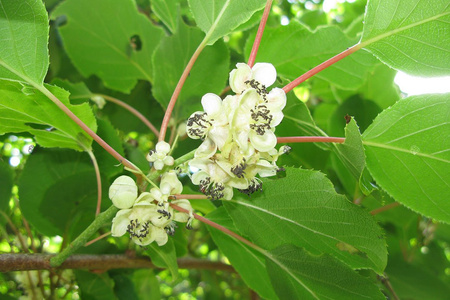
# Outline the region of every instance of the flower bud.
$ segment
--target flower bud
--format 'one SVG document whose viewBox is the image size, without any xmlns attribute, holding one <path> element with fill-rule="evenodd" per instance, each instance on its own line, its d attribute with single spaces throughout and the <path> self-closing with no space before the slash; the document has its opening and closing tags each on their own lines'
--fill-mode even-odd
<svg viewBox="0 0 450 300">
<path fill-rule="evenodd" d="M 117 178 L 110 187 L 109 192 L 109 197 L 115 206 L 120 209 L 126 209 L 132 207 L 137 197 L 138 191 L 137 187 L 134 181 L 131 177 L 123 175 Z"/>
</svg>

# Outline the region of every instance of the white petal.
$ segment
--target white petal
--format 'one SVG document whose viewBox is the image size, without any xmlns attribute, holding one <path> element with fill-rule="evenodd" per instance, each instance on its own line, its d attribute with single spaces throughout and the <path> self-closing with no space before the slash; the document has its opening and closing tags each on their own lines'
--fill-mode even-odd
<svg viewBox="0 0 450 300">
<path fill-rule="evenodd" d="M 217 146 L 211 138 L 207 138 L 197 149 L 195 153 L 195 157 L 198 158 L 208 158 L 212 156 L 216 153 L 217 149 Z"/>
<path fill-rule="evenodd" d="M 276 175 L 276 172 L 277 168 L 273 165 L 267 161 L 263 160 L 261 160 L 257 163 L 258 167 L 258 174 L 262 177 L 267 177 Z"/>
<path fill-rule="evenodd" d="M 241 97 L 239 104 L 240 108 L 242 107 L 247 110 L 249 111 L 255 107 L 258 103 L 260 101 L 260 97 L 256 90 L 252 88 L 248 89 L 247 89 Z"/>
<path fill-rule="evenodd" d="M 205 112 L 207 113 L 209 117 L 211 117 L 219 113 L 220 113 L 222 105 L 222 101 L 220 97 L 212 93 L 207 93 L 202 97 L 201 102 Z"/>
<path fill-rule="evenodd" d="M 277 139 L 274 133 L 270 130 L 266 130 L 264 134 L 265 135 L 259 135 L 255 132 L 252 129 L 249 134 L 250 139 L 251 143 L 255 148 L 257 150 L 263 152 L 267 152 L 269 151 L 276 146 L 277 143 Z"/>
<path fill-rule="evenodd" d="M 156 144 L 156 152 L 161 153 L 162 153 L 166 154 L 170 152 L 170 144 L 164 141 L 161 141 Z"/>
<path fill-rule="evenodd" d="M 162 161 L 158 159 L 159 160 L 156 160 L 153 164 L 154 168 L 157 170 L 162 170 L 164 168 L 164 164 L 163 161 Z"/>
<path fill-rule="evenodd" d="M 219 127 L 214 127 L 210 130 L 209 135 L 210 138 L 214 141 L 220 151 L 228 139 L 229 131 L 229 130 L 228 126 L 221 126 Z"/>
<path fill-rule="evenodd" d="M 230 86 L 233 91 L 237 94 L 239 94 L 247 88 L 245 81 L 249 80 L 252 72 L 251 68 L 246 64 L 242 63 L 238 63 L 237 65 L 237 69 L 235 69 L 230 72 L 229 81 Z"/>
<path fill-rule="evenodd" d="M 132 178 L 128 176 L 122 175 L 115 180 L 109 189 L 109 197 L 113 203 L 117 208 L 122 209 L 130 208 L 134 203 L 137 197 L 138 190 L 136 184 Z"/>
<path fill-rule="evenodd" d="M 172 166 L 174 163 L 174 158 L 171 156 L 166 156 L 163 160 L 163 162 L 165 165 Z"/>
<path fill-rule="evenodd" d="M 136 199 L 135 204 L 135 205 L 150 204 L 151 204 L 152 201 L 155 200 L 152 194 L 151 194 L 147 192 L 144 192 L 139 195 L 140 196 Z"/>
<path fill-rule="evenodd" d="M 227 200 L 231 200 L 233 196 L 233 188 L 231 186 L 225 185 L 225 189 L 223 191 L 224 195 L 223 199 Z"/>
<path fill-rule="evenodd" d="M 270 124 L 271 127 L 275 127 L 279 125 L 283 119 L 284 118 L 284 114 L 280 111 L 274 111 L 276 112 L 271 112 L 272 116 L 272 120 Z"/>
<path fill-rule="evenodd" d="M 175 171 L 172 171 L 165 173 L 162 177 L 160 185 L 160 189 L 162 193 L 167 195 L 180 194 L 182 191 L 183 187 L 177 176 Z"/>
<path fill-rule="evenodd" d="M 195 185 L 199 185 L 201 181 L 211 176 L 209 174 L 203 171 L 199 171 L 201 172 L 194 173 L 191 178 L 192 183 Z"/>
<path fill-rule="evenodd" d="M 118 211 L 116 215 L 112 221 L 112 230 L 111 228 L 112 236 L 116 237 L 124 235 L 126 233 L 128 224 L 129 224 L 129 217 L 131 213 L 131 209 L 122 209 Z"/>
<path fill-rule="evenodd" d="M 163 228 L 154 227 L 154 234 L 152 233 L 154 236 L 155 240 L 159 246 L 162 246 L 166 244 L 168 240 L 168 236 L 166 232 Z"/>
<path fill-rule="evenodd" d="M 252 77 L 259 82 L 267 87 L 271 86 L 275 81 L 277 75 L 275 67 L 272 64 L 268 63 L 257 63 L 253 66 L 252 71 Z"/>
<path fill-rule="evenodd" d="M 273 109 L 275 108 L 281 110 L 286 106 L 286 95 L 284 91 L 282 89 L 278 88 L 273 88 L 269 93 L 267 96 L 268 104 L 269 109 Z"/>
</svg>

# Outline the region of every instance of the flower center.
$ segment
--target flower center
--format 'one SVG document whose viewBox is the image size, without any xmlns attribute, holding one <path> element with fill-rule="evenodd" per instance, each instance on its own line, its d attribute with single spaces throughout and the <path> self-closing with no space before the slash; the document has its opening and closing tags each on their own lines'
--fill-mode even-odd
<svg viewBox="0 0 450 300">
<path fill-rule="evenodd" d="M 127 231 L 130 235 L 130 237 L 133 237 L 139 239 L 142 243 L 142 238 L 145 238 L 150 232 L 150 223 L 149 221 L 140 223 L 138 219 L 134 219 L 136 220 L 130 220 L 130 222 L 128 226 L 127 227 Z"/>
<path fill-rule="evenodd" d="M 210 196 L 212 200 L 217 200 L 224 197 L 224 192 L 225 187 L 223 183 L 211 181 L 211 177 L 204 178 L 206 179 L 201 180 L 199 185 L 200 187 L 201 192 L 208 196 Z"/>
<path fill-rule="evenodd" d="M 254 108 L 250 110 L 251 114 L 251 117 L 253 121 L 250 125 L 250 128 L 254 130 L 258 135 L 264 135 L 266 130 L 270 130 L 271 128 L 270 123 L 271 123 L 273 119 L 273 115 L 270 114 L 270 110 L 268 109 L 266 105 L 259 105 Z"/>
<path fill-rule="evenodd" d="M 212 125 L 211 121 L 215 121 L 213 120 L 209 120 L 206 112 L 202 112 L 204 113 L 198 113 L 190 117 L 187 122 L 188 132 L 190 136 L 195 136 L 201 139 L 205 138 L 207 134 L 209 129 Z"/>
</svg>

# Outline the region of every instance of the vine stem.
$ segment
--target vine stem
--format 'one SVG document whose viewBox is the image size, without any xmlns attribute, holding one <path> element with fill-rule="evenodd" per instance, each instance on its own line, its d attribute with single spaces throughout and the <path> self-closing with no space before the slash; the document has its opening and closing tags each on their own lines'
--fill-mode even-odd
<svg viewBox="0 0 450 300">
<path fill-rule="evenodd" d="M 391 209 L 396 207 L 400 205 L 400 203 L 398 202 L 394 202 L 389 204 L 388 204 L 379 208 L 375 209 L 370 212 L 371 215 L 375 215 L 380 213 Z"/>
<path fill-rule="evenodd" d="M 61 265 L 69 256 L 82 246 L 85 245 L 89 238 L 101 227 L 106 223 L 110 221 L 115 215 L 119 209 L 113 205 L 103 212 L 99 214 L 96 218 L 83 232 L 62 251 L 57 255 L 50 259 L 50 267 L 57 267 Z"/>
<path fill-rule="evenodd" d="M 320 142 L 339 143 L 343 143 L 345 142 L 345 138 L 340 137 L 336 137 L 316 136 L 298 136 L 294 137 L 278 137 L 277 139 L 277 143 L 295 143 L 316 142 Z"/>
<path fill-rule="evenodd" d="M 174 195 L 170 196 L 175 200 L 180 199 L 205 199 L 205 200 L 209 199 L 208 196 L 204 195 L 196 194 L 176 194 L 178 195 Z"/>
<path fill-rule="evenodd" d="M 33 85 L 38 89 L 61 109 L 65 113 L 90 136 L 102 147 L 110 154 L 125 166 L 131 169 L 139 170 L 131 163 L 127 159 L 122 156 L 114 149 L 99 136 L 91 129 L 81 120 L 50 91 L 43 86 Z"/>
<path fill-rule="evenodd" d="M 322 63 L 300 76 L 281 89 L 283 89 L 285 93 L 287 93 L 300 84 L 321 71 L 351 54 L 362 48 L 361 44 L 356 44 L 342 52 Z"/>
<path fill-rule="evenodd" d="M 223 226 L 216 223 L 208 219 L 197 214 L 193 213 L 194 218 L 198 220 L 227 234 L 241 242 L 254 249 L 258 251 L 258 252 L 265 253 L 266 251 L 253 243 L 244 238 L 232 231 L 228 229 Z M 176 210 L 182 212 L 189 214 L 188 210 L 180 207 L 172 203 L 169 205 Z"/>
<path fill-rule="evenodd" d="M 101 94 L 94 94 L 91 96 L 99 96 L 124 108 L 141 120 L 156 136 L 159 136 L 159 132 L 155 126 L 143 115 L 137 110 L 128 104 L 116 98 L 107 95 Z"/>
<path fill-rule="evenodd" d="M 93 164 L 93 165 L 95 172 L 97 184 L 97 203 L 95 215 L 97 216 L 100 212 L 101 208 L 102 192 L 102 187 L 101 176 L 99 166 L 96 158 L 94 154 L 91 150 L 86 150 L 86 151 L 89 155 Z"/>
<path fill-rule="evenodd" d="M 252 48 L 249 58 L 248 63 L 247 63 L 250 68 L 252 68 L 255 62 L 256 57 L 261 41 L 270 11 L 272 3 L 272 0 L 267 0 L 266 4 L 261 21 L 259 25 L 257 33 Z"/>
<path fill-rule="evenodd" d="M 205 38 L 200 44 L 195 51 L 184 70 L 180 78 L 172 95 L 166 110 L 162 123 L 159 136 L 158 141 L 164 141 L 171 115 L 179 95 L 184 84 L 195 62 L 202 51 L 205 47 L 207 43 L 207 38 Z"/>
</svg>

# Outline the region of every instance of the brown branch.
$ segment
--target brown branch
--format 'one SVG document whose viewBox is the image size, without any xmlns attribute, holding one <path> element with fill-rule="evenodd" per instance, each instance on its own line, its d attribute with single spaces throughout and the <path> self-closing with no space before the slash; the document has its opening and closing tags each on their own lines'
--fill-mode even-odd
<svg viewBox="0 0 450 300">
<path fill-rule="evenodd" d="M 93 255 L 79 254 L 70 256 L 58 269 L 78 269 L 101 270 L 128 268 L 143 268 L 158 269 L 148 257 L 132 257 L 120 254 L 110 255 Z M 50 259 L 55 256 L 51 254 L 0 254 L 0 272 L 35 270 L 52 269 L 50 265 Z M 186 269 L 221 270 L 231 272 L 235 272 L 234 268 L 230 265 L 218 262 L 192 258 L 180 258 L 178 261 L 179 268 Z"/>
</svg>

